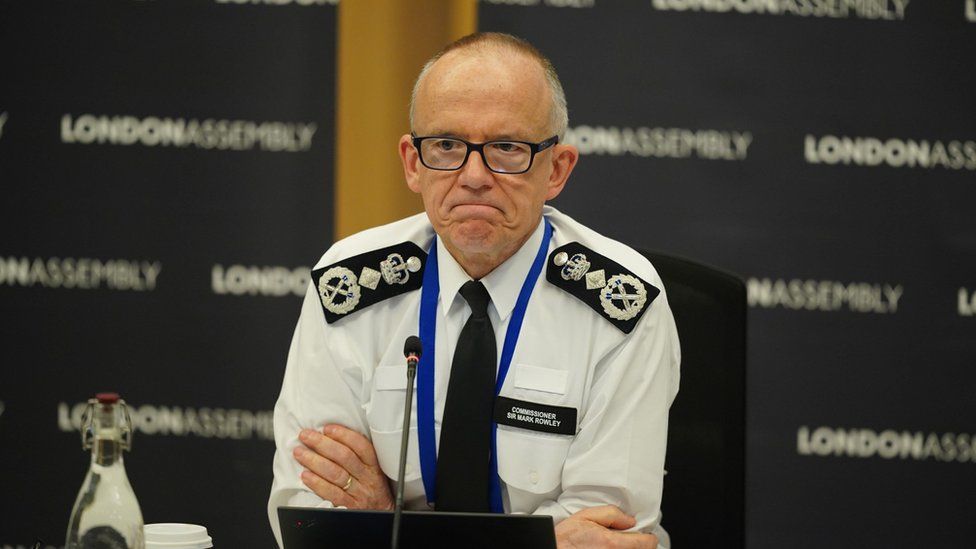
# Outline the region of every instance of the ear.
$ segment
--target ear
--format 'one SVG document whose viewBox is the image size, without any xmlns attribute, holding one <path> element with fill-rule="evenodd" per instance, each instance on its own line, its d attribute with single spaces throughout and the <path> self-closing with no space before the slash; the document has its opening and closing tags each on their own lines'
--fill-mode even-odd
<svg viewBox="0 0 976 549">
<path fill-rule="evenodd" d="M 579 153 L 576 147 L 572 145 L 554 145 L 552 153 L 552 170 L 548 182 L 548 191 L 546 196 L 546 200 L 552 200 L 561 193 L 579 158 Z"/>
<path fill-rule="evenodd" d="M 412 136 L 409 134 L 405 134 L 399 139 L 398 151 L 403 166 L 405 179 L 409 189 L 416 193 L 421 193 L 419 177 L 419 156 L 412 142 Z"/>
</svg>

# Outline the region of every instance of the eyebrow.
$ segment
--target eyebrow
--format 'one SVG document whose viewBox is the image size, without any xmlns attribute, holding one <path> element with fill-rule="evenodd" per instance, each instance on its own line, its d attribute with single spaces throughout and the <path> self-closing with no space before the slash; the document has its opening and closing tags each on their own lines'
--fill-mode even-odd
<svg viewBox="0 0 976 549">
<path fill-rule="evenodd" d="M 519 141 L 530 142 L 531 140 L 527 138 L 519 137 L 510 133 L 504 133 L 485 140 L 484 142 L 495 141 Z M 465 140 L 469 139 L 455 132 L 438 130 L 434 130 L 429 133 L 423 135 L 428 136 L 437 136 L 455 138 Z"/>
</svg>

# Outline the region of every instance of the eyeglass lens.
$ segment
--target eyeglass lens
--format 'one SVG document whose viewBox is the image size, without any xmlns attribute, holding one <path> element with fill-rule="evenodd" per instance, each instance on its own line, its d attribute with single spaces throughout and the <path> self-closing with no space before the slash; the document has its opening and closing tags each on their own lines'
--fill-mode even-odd
<svg viewBox="0 0 976 549">
<path fill-rule="evenodd" d="M 497 141 L 485 144 L 483 149 L 484 159 L 490 169 L 497 172 L 521 172 L 527 170 L 531 161 L 532 155 L 530 146 L 522 143 Z M 467 154 L 467 146 L 463 141 L 446 138 L 423 139 L 421 146 L 421 154 L 424 164 L 431 168 L 450 170 L 460 168 Z"/>
</svg>

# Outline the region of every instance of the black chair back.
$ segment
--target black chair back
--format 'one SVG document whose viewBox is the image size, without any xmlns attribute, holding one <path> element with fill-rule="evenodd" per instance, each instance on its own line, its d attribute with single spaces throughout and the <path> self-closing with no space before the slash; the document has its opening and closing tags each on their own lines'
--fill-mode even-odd
<svg viewBox="0 0 976 549">
<path fill-rule="evenodd" d="M 746 289 L 742 280 L 734 275 L 688 260 L 654 252 L 642 252 L 655 266 L 663 280 L 678 330 L 682 353 L 680 390 L 670 412 L 663 504 L 663 524 L 670 534 L 673 545 L 679 549 L 740 548 L 745 547 L 745 417 Z"/>
</svg>

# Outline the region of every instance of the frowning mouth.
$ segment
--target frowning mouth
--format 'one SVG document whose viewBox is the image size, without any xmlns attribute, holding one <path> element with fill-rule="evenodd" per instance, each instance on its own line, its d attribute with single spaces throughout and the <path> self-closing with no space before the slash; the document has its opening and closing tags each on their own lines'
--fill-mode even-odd
<svg viewBox="0 0 976 549">
<path fill-rule="evenodd" d="M 500 209 L 493 206 L 481 203 L 462 203 L 452 207 L 450 216 L 456 221 L 481 221 L 494 223 L 504 218 L 504 214 Z"/>
<path fill-rule="evenodd" d="M 451 209 L 454 210 L 459 210 L 465 213 L 488 212 L 499 212 L 500 209 L 492 205 L 481 203 L 463 203 L 454 205 Z"/>
</svg>

